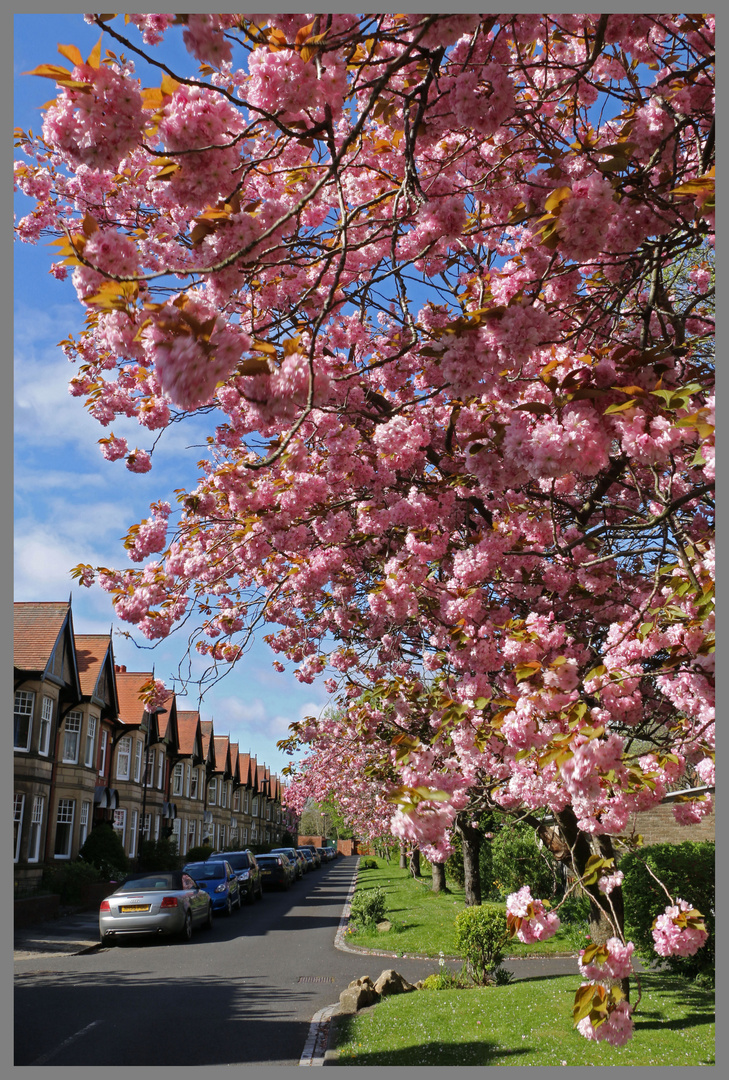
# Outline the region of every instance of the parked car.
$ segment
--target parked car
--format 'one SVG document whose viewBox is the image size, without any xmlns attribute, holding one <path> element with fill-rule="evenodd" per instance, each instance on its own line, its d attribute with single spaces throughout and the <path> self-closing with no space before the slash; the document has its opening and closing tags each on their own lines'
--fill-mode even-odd
<svg viewBox="0 0 729 1080">
<path fill-rule="evenodd" d="M 222 859 L 210 859 L 206 861 L 190 863 L 184 867 L 184 871 L 192 876 L 199 886 L 207 892 L 211 898 L 214 911 L 222 911 L 231 916 L 234 907 L 239 909 L 241 905 L 241 893 L 237 876 L 230 863 Z"/>
<path fill-rule="evenodd" d="M 266 888 L 276 884 L 287 891 L 295 881 L 295 870 L 293 865 L 283 852 L 272 852 L 258 855 L 257 859 L 264 884 Z"/>
<path fill-rule="evenodd" d="M 207 892 L 200 888 L 192 875 L 185 871 L 166 870 L 158 872 L 147 872 L 131 875 L 109 896 L 101 902 L 99 913 L 99 930 L 102 943 L 111 943 L 119 935 L 151 934 L 162 935 L 179 935 L 186 940 L 190 940 L 194 926 L 210 927 L 212 923 L 212 903 Z"/>
<path fill-rule="evenodd" d="M 217 852 L 212 854 L 207 861 L 224 858 L 231 865 L 237 876 L 241 895 L 249 904 L 262 897 L 263 889 L 260 873 L 255 854 L 248 849 L 238 851 Z"/>
<path fill-rule="evenodd" d="M 309 852 L 313 860 L 315 868 L 320 868 L 322 863 L 319 855 L 315 847 L 311 845 L 303 845 L 296 850 L 305 852 Z"/>
<path fill-rule="evenodd" d="M 280 848 L 272 849 L 272 853 L 282 853 L 286 855 L 295 867 L 296 877 L 298 879 L 302 878 L 304 874 L 308 871 L 308 864 L 305 858 L 293 848 Z"/>
<path fill-rule="evenodd" d="M 316 867 L 316 863 L 313 854 L 306 848 L 297 848 L 296 850 L 306 859 L 308 868 L 310 870 L 314 870 Z"/>
<path fill-rule="evenodd" d="M 323 862 L 328 862 L 334 859 L 334 849 L 327 846 L 317 847 L 316 849 L 320 856 Z"/>
</svg>

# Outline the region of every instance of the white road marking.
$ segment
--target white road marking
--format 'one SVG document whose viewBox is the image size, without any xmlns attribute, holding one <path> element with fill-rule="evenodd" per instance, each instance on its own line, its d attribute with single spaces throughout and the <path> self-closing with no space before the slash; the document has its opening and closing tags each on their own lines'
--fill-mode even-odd
<svg viewBox="0 0 729 1080">
<path fill-rule="evenodd" d="M 33 1065 L 40 1065 L 44 1064 L 50 1059 L 75 1040 L 80 1037 L 93 1028 L 98 1025 L 99 1021 L 93 1021 L 85 1027 L 67 1038 L 59 1045 L 45 1054 L 41 1056 L 31 1063 Z"/>
</svg>

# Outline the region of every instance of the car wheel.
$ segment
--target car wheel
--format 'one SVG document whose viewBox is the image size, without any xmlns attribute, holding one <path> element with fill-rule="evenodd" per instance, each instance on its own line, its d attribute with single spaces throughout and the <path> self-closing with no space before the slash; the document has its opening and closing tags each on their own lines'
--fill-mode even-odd
<svg viewBox="0 0 729 1080">
<path fill-rule="evenodd" d="M 256 898 L 255 889 L 252 884 L 248 889 L 246 893 L 246 901 L 249 906 L 253 904 Z"/>
<path fill-rule="evenodd" d="M 227 917 L 231 916 L 233 908 L 232 907 L 232 902 L 229 894 L 226 902 L 225 913 Z"/>
<path fill-rule="evenodd" d="M 212 907 L 211 903 L 208 907 L 207 916 L 203 924 L 204 928 L 209 930 L 212 929 L 213 923 L 213 918 Z"/>
<path fill-rule="evenodd" d="M 239 888 L 237 900 L 236 909 L 239 910 L 241 909 L 243 903 L 243 899 Z"/>
<path fill-rule="evenodd" d="M 262 900 L 263 896 L 263 888 L 262 883 L 259 882 L 258 892 L 257 896 L 258 900 Z"/>
<path fill-rule="evenodd" d="M 190 912 L 188 911 L 185 917 L 185 921 L 180 935 L 183 940 L 189 942 L 192 938 L 192 920 Z"/>
</svg>

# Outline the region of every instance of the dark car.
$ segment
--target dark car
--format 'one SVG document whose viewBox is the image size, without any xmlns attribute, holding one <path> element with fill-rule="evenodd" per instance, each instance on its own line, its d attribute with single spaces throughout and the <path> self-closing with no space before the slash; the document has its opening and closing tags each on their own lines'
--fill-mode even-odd
<svg viewBox="0 0 729 1080">
<path fill-rule="evenodd" d="M 183 871 L 141 872 L 130 876 L 109 896 L 101 902 L 99 914 L 99 927 L 101 942 L 110 943 L 119 935 L 153 934 L 158 935 L 178 935 L 187 940 L 191 939 L 193 926 L 211 927 L 212 923 L 212 906 L 209 895 L 199 887 L 191 875 Z"/>
<path fill-rule="evenodd" d="M 295 871 L 292 864 L 285 854 L 280 852 L 261 854 L 257 856 L 257 860 L 265 888 L 276 885 L 286 890 L 290 888 L 295 879 Z"/>
<path fill-rule="evenodd" d="M 301 852 L 306 857 L 307 851 L 310 854 L 314 865 L 317 870 L 323 864 L 319 852 L 308 843 L 306 843 L 296 850 Z"/>
<path fill-rule="evenodd" d="M 272 853 L 282 853 L 287 856 L 294 866 L 295 870 L 296 878 L 299 879 L 308 871 L 308 864 L 305 858 L 293 848 L 289 847 L 272 849 Z"/>
<path fill-rule="evenodd" d="M 222 859 L 210 860 L 203 862 L 188 863 L 183 870 L 194 878 L 200 888 L 205 890 L 211 898 L 213 911 L 221 911 L 230 916 L 234 907 L 239 909 L 241 905 L 241 896 L 239 884 L 236 873 L 227 861 Z"/>
<path fill-rule="evenodd" d="M 250 904 L 262 897 L 263 889 L 260 873 L 256 858 L 252 851 L 247 849 L 239 851 L 216 852 L 209 856 L 209 860 L 224 859 L 231 865 L 237 876 L 242 897 Z"/>
<path fill-rule="evenodd" d="M 317 847 L 316 849 L 319 854 L 323 862 L 328 862 L 334 859 L 334 849 L 330 847 L 326 846 L 324 847 Z"/>
</svg>

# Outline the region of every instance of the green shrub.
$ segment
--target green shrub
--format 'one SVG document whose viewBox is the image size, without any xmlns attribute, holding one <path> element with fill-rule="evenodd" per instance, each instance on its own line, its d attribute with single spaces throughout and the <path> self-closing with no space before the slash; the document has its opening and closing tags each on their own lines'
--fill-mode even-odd
<svg viewBox="0 0 729 1080">
<path fill-rule="evenodd" d="M 378 864 L 376 860 L 371 858 L 362 858 L 359 864 L 359 870 L 378 869 Z"/>
<path fill-rule="evenodd" d="M 711 983 L 715 962 L 715 844 L 708 841 L 685 841 L 679 844 L 662 843 L 644 847 L 621 858 L 618 866 L 624 875 L 623 889 L 625 912 L 626 935 L 635 942 L 637 950 L 645 957 L 656 958 L 651 930 L 653 920 L 663 912 L 668 903 L 667 895 L 645 867 L 645 862 L 663 883 L 675 901 L 679 896 L 703 913 L 709 937 L 705 945 L 692 957 L 669 957 L 664 960 L 671 971 L 694 979 L 700 975 L 702 983 Z"/>
<path fill-rule="evenodd" d="M 503 898 L 527 885 L 534 897 L 545 898 L 554 897 L 557 887 L 557 878 L 553 859 L 544 848 L 537 845 L 532 828 L 522 823 L 512 822 L 499 830 L 491 843 L 491 868 L 492 880 L 496 885 L 499 895 Z"/>
<path fill-rule="evenodd" d="M 96 880 L 112 880 L 124 877 L 128 871 L 128 860 L 125 854 L 123 844 L 119 835 L 109 822 L 100 822 L 94 827 L 79 851 L 79 859 L 84 863 L 92 865 L 99 871 L 99 876 Z"/>
<path fill-rule="evenodd" d="M 215 849 L 213 846 L 205 844 L 192 847 L 188 851 L 185 856 L 185 863 L 204 861 L 212 854 Z"/>
<path fill-rule="evenodd" d="M 374 925 L 384 919 L 385 911 L 385 893 L 380 886 L 370 889 L 356 892 L 351 902 L 350 915 L 351 920 L 361 927 Z"/>
<path fill-rule="evenodd" d="M 75 861 L 47 867 L 44 871 L 42 879 L 43 886 L 53 893 L 59 894 L 61 904 L 72 905 L 81 903 L 83 899 L 83 889 L 86 884 L 103 880 L 106 875 L 102 875 L 98 868 L 88 862 Z"/>
<path fill-rule="evenodd" d="M 503 947 L 507 940 L 507 927 L 505 911 L 495 908 L 480 906 L 471 906 L 462 911 L 455 920 L 455 941 L 456 947 L 465 959 L 468 972 L 478 985 L 486 985 L 496 981 L 494 973 L 499 967 L 503 959 Z"/>
<path fill-rule="evenodd" d="M 146 870 L 173 870 L 180 869 L 185 861 L 189 861 L 188 857 L 183 858 L 178 854 L 176 841 L 171 837 L 154 841 L 141 841 L 139 853 L 139 869 Z"/>
<path fill-rule="evenodd" d="M 461 974 L 456 974 L 445 968 L 439 972 L 426 977 L 422 982 L 421 989 L 426 990 L 438 990 L 465 989 L 469 987 L 469 981 Z"/>
</svg>

